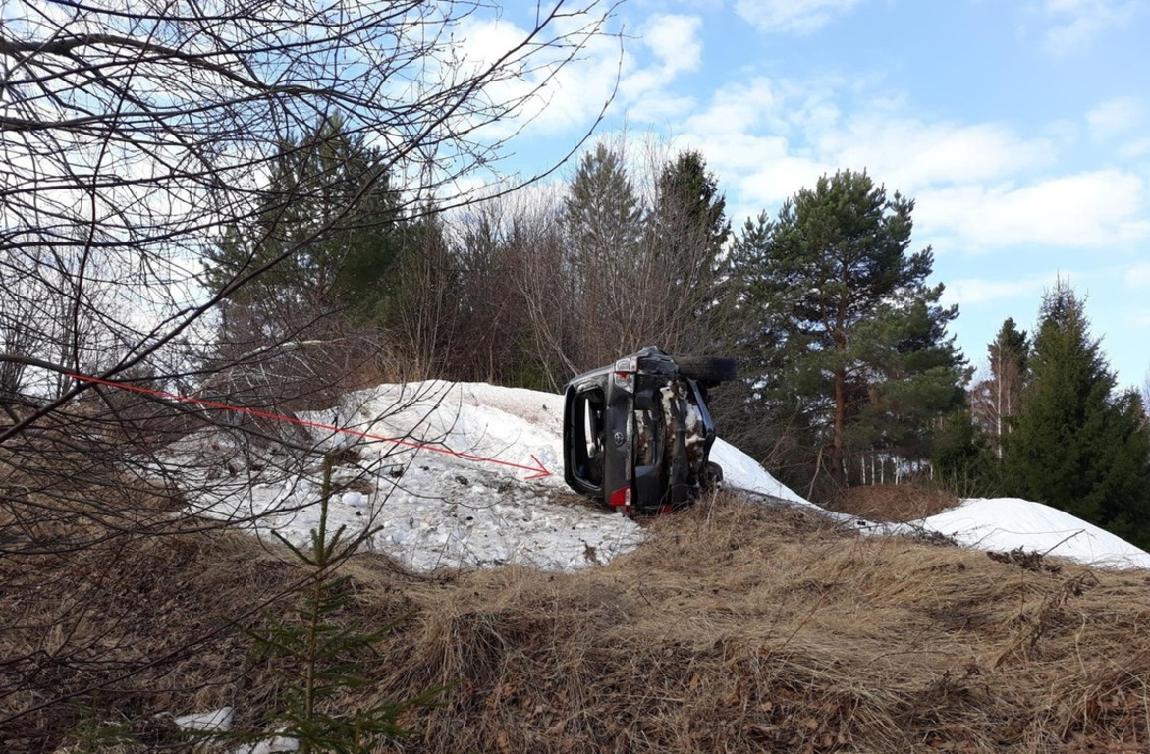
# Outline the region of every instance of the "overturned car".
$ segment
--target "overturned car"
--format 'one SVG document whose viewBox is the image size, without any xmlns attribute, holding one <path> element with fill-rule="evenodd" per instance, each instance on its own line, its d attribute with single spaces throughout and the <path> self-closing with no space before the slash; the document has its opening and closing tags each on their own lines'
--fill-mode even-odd
<svg viewBox="0 0 1150 754">
<path fill-rule="evenodd" d="M 707 389 L 737 377 L 737 363 L 733 359 L 713 357 L 672 357 L 656 347 L 647 347 L 612 364 L 577 376 L 565 387 L 564 454 L 566 481 L 573 489 L 601 501 L 604 505 L 627 513 L 652 514 L 687 506 L 700 491 L 722 480 L 722 469 L 708 459 L 716 434 L 707 403 Z"/>
</svg>

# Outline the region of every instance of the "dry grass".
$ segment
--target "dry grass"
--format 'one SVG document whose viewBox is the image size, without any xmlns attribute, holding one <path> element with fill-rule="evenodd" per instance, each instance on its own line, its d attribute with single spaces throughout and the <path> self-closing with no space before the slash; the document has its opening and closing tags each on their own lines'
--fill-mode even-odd
<svg viewBox="0 0 1150 754">
<path fill-rule="evenodd" d="M 1150 572 L 1100 572 L 1066 564 L 1058 573 L 990 560 L 985 554 L 886 538 L 861 538 L 796 511 L 716 499 L 689 512 L 650 521 L 651 542 L 609 566 L 568 574 L 506 568 L 431 580 L 403 577 L 376 557 L 361 557 L 346 566 L 355 578 L 359 619 L 381 624 L 408 615 L 382 646 L 373 672 L 379 684 L 345 703 L 411 696 L 432 686 L 445 685 L 440 706 L 414 712 L 407 722 L 414 735 L 397 747 L 410 752 L 849 752 L 956 751 L 987 752 L 1145 752 L 1150 748 Z M 123 573 L 124 594 L 104 594 L 94 612 L 108 611 L 121 617 L 102 639 L 143 655 L 178 647 L 249 606 L 252 594 L 266 594 L 292 581 L 292 567 L 260 552 L 246 539 L 218 534 L 163 546 L 139 543 L 158 560 L 151 568 Z M 277 691 L 266 668 L 246 666 L 243 636 L 233 632 L 190 651 L 177 663 L 84 698 L 107 719 L 142 720 L 159 711 L 188 712 L 234 703 L 242 724 L 259 725 Z M 76 722 L 57 711 L 39 717 L 45 752 Z M 0 634 L 3 658 L 36 639 Z M 68 579 L 56 579 L 48 590 L 61 595 L 76 587 Z M 100 637 L 99 622 L 72 637 Z M 0 616 L 12 608 L 11 594 L 4 592 Z M 47 694 L 43 684 L 26 692 Z"/>
<path fill-rule="evenodd" d="M 854 537 L 798 512 L 721 501 L 652 523 L 653 542 L 610 566 L 574 574 L 548 574 L 512 569 L 469 574 L 450 584 L 419 585 L 410 591 L 418 615 L 390 648 L 380 693 L 404 695 L 433 684 L 453 684 L 440 707 L 412 722 L 419 735 L 408 749 L 427 752 L 905 751 L 1150 751 L 1150 573 L 1100 573 L 1068 565 L 1058 575 L 991 561 L 985 554 L 891 539 Z"/>
<path fill-rule="evenodd" d="M 836 495 L 832 504 L 834 510 L 850 513 L 874 521 L 909 521 L 933 515 L 956 506 L 960 501 L 955 493 L 923 484 L 906 484 L 902 485 L 867 485 L 846 488 Z"/>
</svg>

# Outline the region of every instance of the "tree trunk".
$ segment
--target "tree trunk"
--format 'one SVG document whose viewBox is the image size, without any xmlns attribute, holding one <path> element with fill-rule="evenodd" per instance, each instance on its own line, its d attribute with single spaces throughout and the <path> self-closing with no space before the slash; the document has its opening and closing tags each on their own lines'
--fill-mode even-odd
<svg viewBox="0 0 1150 754">
<path fill-rule="evenodd" d="M 844 484 L 843 463 L 845 456 L 845 430 L 846 408 L 846 378 L 845 371 L 840 370 L 835 373 L 835 406 L 833 448 L 834 459 L 832 465 L 839 482 Z"/>
</svg>

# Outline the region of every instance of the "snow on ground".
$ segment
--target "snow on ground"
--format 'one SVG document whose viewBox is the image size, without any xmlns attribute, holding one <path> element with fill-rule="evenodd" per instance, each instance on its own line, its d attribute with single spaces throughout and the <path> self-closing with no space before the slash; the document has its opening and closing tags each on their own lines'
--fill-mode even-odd
<svg viewBox="0 0 1150 754">
<path fill-rule="evenodd" d="M 735 447 L 721 439 L 716 439 L 709 458 L 723 467 L 724 484 L 733 488 L 768 496 L 806 507 L 822 509 L 804 499 L 776 479 L 752 458 Z"/>
<path fill-rule="evenodd" d="M 957 507 L 911 523 L 952 537 L 962 545 L 993 551 L 1009 551 L 1020 547 L 1029 552 L 1034 551 L 1083 563 L 1106 567 L 1129 567 L 1150 568 L 1150 555 L 1115 535 L 1070 514 L 1042 504 L 1014 498 L 966 499 Z"/>
<path fill-rule="evenodd" d="M 310 426 L 303 442 L 340 455 L 329 512 L 329 532 L 342 525 L 351 534 L 372 530 L 363 546 L 385 552 L 413 570 L 519 564 L 551 569 L 573 569 L 607 561 L 640 545 L 644 532 L 631 519 L 584 504 L 565 485 L 562 466 L 562 395 L 476 383 L 458 384 L 431 381 L 379 387 L 349 394 L 336 407 L 297 414 L 302 421 L 350 429 L 353 435 Z M 724 468 L 724 485 L 818 511 L 870 533 L 940 532 L 967 546 L 1004 552 L 1020 547 L 1095 565 L 1150 567 L 1150 555 L 1085 521 L 1037 503 L 1011 499 L 963 501 L 959 507 L 909 524 L 874 524 L 817 507 L 783 485 L 750 457 L 719 439 L 710 456 Z M 190 509 L 197 514 L 240 522 L 265 539 L 274 531 L 297 545 L 306 545 L 318 521 L 322 474 L 319 461 L 300 462 L 297 455 L 276 447 L 252 451 L 224 431 L 204 430 L 169 448 L 163 468 L 188 495 Z M 552 475 L 529 481 L 536 458 Z M 475 458 L 495 459 L 511 465 L 479 461 Z"/>
<path fill-rule="evenodd" d="M 382 440 L 311 428 L 312 443 L 329 452 L 354 452 L 359 460 L 335 468 L 328 531 L 344 525 L 350 534 L 375 529 L 365 546 L 385 552 L 412 569 L 426 571 L 439 567 L 486 566 L 515 563 L 551 569 L 571 569 L 606 561 L 639 545 L 643 533 L 636 523 L 620 515 L 573 503 L 562 476 L 562 396 L 539 392 L 474 384 L 423 383 L 388 385 L 347 395 L 338 407 L 298 414 L 300 419 L 412 443 L 429 443 L 431 447 L 418 449 Z M 294 466 L 288 455 L 241 453 L 234 442 L 206 430 L 183 441 L 164 461 L 189 496 L 191 509 L 198 514 L 245 523 L 264 539 L 274 531 L 295 544 L 305 545 L 318 522 L 322 472 L 319 462 Z M 437 448 L 532 467 L 536 457 L 552 474 L 529 482 L 530 470 L 447 455 Z"/>
</svg>

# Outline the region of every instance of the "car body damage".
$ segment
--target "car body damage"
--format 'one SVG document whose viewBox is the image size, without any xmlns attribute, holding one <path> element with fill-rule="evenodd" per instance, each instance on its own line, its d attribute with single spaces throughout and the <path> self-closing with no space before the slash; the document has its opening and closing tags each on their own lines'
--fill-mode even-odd
<svg viewBox="0 0 1150 754">
<path fill-rule="evenodd" d="M 604 367 L 577 376 L 565 387 L 564 444 L 566 482 L 575 490 L 601 501 L 605 506 L 629 513 L 651 514 L 688 505 L 699 492 L 721 479 L 721 469 L 708 458 L 716 436 L 714 424 L 707 406 L 707 389 L 736 376 L 735 361 L 713 357 L 676 359 L 656 347 L 648 347 Z"/>
</svg>

